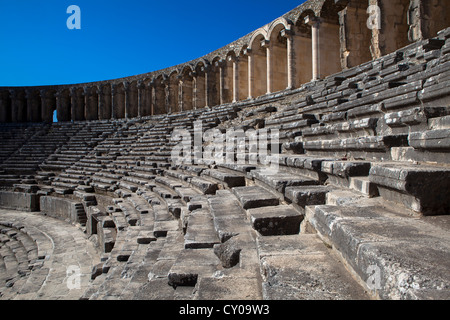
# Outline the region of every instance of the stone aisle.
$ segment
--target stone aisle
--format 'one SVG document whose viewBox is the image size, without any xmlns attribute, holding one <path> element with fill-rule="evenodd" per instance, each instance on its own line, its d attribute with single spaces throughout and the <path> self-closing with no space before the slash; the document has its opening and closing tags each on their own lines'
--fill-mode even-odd
<svg viewBox="0 0 450 320">
<path fill-rule="evenodd" d="M 33 264 L 32 271 L 22 275 L 13 285 L 0 284 L 0 300 L 7 300 L 11 299 L 20 300 L 28 299 L 39 300 L 76 300 L 80 298 L 88 286 L 93 266 L 100 262 L 100 254 L 86 237 L 82 230 L 63 221 L 33 213 L 4 210 L 0 210 L 0 225 L 20 226 L 18 232 L 26 232 L 38 246 L 39 257 Z"/>
</svg>

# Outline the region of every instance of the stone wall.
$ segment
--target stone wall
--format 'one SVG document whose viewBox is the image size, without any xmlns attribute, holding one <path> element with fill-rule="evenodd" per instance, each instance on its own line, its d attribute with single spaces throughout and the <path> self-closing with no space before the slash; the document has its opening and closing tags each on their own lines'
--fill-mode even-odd
<svg viewBox="0 0 450 320">
<path fill-rule="evenodd" d="M 35 194 L 29 193 L 25 193 L 5 191 L 0 191 L 0 205 L 2 208 L 18 210 L 25 211 L 39 211 L 39 196 Z"/>
<path fill-rule="evenodd" d="M 67 220 L 73 223 L 86 223 L 86 215 L 84 209 L 83 204 L 66 199 L 48 196 L 42 196 L 40 199 L 40 211 L 45 214 L 49 216 L 64 220 Z"/>
</svg>

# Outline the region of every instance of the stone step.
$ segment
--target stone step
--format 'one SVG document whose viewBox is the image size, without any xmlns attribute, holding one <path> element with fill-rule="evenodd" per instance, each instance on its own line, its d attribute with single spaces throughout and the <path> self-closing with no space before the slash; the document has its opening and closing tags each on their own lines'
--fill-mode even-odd
<svg viewBox="0 0 450 320">
<path fill-rule="evenodd" d="M 281 205 L 279 206 L 274 206 L 251 209 L 247 209 L 247 214 L 254 229 L 264 236 L 283 235 L 287 235 L 298 234 L 300 231 L 300 225 L 303 220 L 303 215 L 290 205 Z"/>
<path fill-rule="evenodd" d="M 295 235 L 260 237 L 256 239 L 263 278 L 262 289 L 264 299 L 269 300 L 364 300 L 369 298 L 362 287 L 355 281 L 342 263 L 331 255 L 331 250 L 327 248 L 317 235 L 311 234 L 300 234 Z"/>
<path fill-rule="evenodd" d="M 296 209 L 303 213 L 306 206 L 325 205 L 327 198 L 327 194 L 332 191 L 332 187 L 328 186 L 301 186 L 297 187 L 290 187 L 286 188 L 285 194 L 285 198 L 291 202 L 294 205 Z"/>
<path fill-rule="evenodd" d="M 447 214 L 450 210 L 450 169 L 444 167 L 393 163 L 388 163 L 384 164 L 374 164 L 371 169 L 369 178 L 371 183 L 377 184 L 379 193 L 384 199 L 396 202 L 402 204 L 408 208 L 425 215 L 430 215 Z"/>
<path fill-rule="evenodd" d="M 217 169 L 213 169 L 215 170 L 204 170 L 201 175 L 204 176 L 209 176 L 222 182 L 229 188 L 244 186 L 246 185 L 246 183 L 245 176 L 227 172 Z"/>
<path fill-rule="evenodd" d="M 450 282 L 448 271 L 449 266 L 446 258 L 450 255 L 448 224 L 448 216 L 443 216 L 436 220 L 429 217 L 424 217 L 419 219 L 408 216 L 408 212 L 401 208 L 394 205 L 387 205 L 381 200 L 371 201 L 364 204 L 341 206 L 318 206 L 307 210 L 306 219 L 313 226 L 324 241 L 338 251 L 348 266 L 352 268 L 355 273 L 373 296 L 383 299 L 448 299 Z"/>
<path fill-rule="evenodd" d="M 234 194 L 229 190 L 219 190 L 215 196 L 209 196 L 208 201 L 211 213 L 214 219 L 214 226 L 221 242 L 223 243 L 232 237 L 237 235 L 249 229 L 250 225 L 247 219 L 245 212 Z"/>
<path fill-rule="evenodd" d="M 169 285 L 175 288 L 181 286 L 195 287 L 198 281 L 203 277 L 212 277 L 221 264 L 219 259 L 214 253 L 213 249 L 186 249 L 181 251 L 172 267 L 170 269 L 168 276 Z"/>
<path fill-rule="evenodd" d="M 267 170 L 255 170 L 250 173 L 256 180 L 262 182 L 269 187 L 280 194 L 280 195 L 284 195 L 285 189 L 288 187 L 294 186 L 317 185 L 319 184 L 319 181 L 305 176 L 297 175 L 287 172 Z"/>
<path fill-rule="evenodd" d="M 208 178 L 202 177 L 192 177 L 189 181 L 190 185 L 197 188 L 204 194 L 215 194 L 216 192 L 219 188 L 217 182 L 206 179 Z"/>
<path fill-rule="evenodd" d="M 237 198 L 244 209 L 259 208 L 269 206 L 277 206 L 280 202 L 279 198 L 272 193 L 261 187 L 257 186 L 251 186 L 247 187 L 237 187 L 232 189 L 233 193 Z"/>
<path fill-rule="evenodd" d="M 187 219 L 187 227 L 185 237 L 185 249 L 196 249 L 213 248 L 215 244 L 221 243 L 214 227 L 214 219 L 209 210 L 203 209 L 199 209 L 190 213 Z"/>
</svg>

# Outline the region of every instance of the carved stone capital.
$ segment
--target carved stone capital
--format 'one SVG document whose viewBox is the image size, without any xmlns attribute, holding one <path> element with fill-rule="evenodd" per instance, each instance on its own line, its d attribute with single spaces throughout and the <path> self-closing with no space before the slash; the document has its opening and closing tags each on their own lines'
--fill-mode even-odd
<svg viewBox="0 0 450 320">
<path fill-rule="evenodd" d="M 319 17 L 313 16 L 306 16 L 304 20 L 306 24 L 312 27 L 319 28 L 320 24 L 322 21 Z"/>
</svg>

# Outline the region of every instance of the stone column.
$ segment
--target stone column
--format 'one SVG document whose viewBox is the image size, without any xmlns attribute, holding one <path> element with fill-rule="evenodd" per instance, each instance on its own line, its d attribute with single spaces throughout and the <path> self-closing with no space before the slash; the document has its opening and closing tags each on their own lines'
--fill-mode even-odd
<svg viewBox="0 0 450 320">
<path fill-rule="evenodd" d="M 17 104 L 18 94 L 17 90 L 9 90 L 11 105 L 11 122 L 15 123 L 18 122 L 18 111 Z"/>
<path fill-rule="evenodd" d="M 267 88 L 266 93 L 268 94 L 272 93 L 272 87 L 273 89 L 272 82 L 273 78 L 272 57 L 272 44 L 271 42 L 267 40 L 263 40 L 262 42 L 261 40 L 261 47 L 265 47 L 266 49 L 266 61 L 267 67 L 266 78 Z"/>
<path fill-rule="evenodd" d="M 33 122 L 33 114 L 34 96 L 34 92 L 31 90 L 27 89 L 25 92 L 26 95 L 25 96 L 27 104 L 27 114 L 26 118 L 27 122 Z"/>
<path fill-rule="evenodd" d="M 311 26 L 312 32 L 312 71 L 313 77 L 312 81 L 315 81 L 320 79 L 320 63 L 319 40 L 320 18 L 316 17 L 308 16 L 305 19 L 305 23 Z"/>
<path fill-rule="evenodd" d="M 116 91 L 116 86 L 117 85 L 113 84 L 111 86 L 111 119 L 116 119 L 116 114 L 115 99 L 114 99 Z"/>
<path fill-rule="evenodd" d="M 98 120 L 104 120 L 105 102 L 103 88 L 102 84 L 97 87 L 98 105 L 98 114 L 97 116 Z"/>
<path fill-rule="evenodd" d="M 155 115 L 156 97 L 156 84 L 154 80 L 152 80 L 148 85 L 151 91 L 151 108 L 150 113 L 151 111 L 151 116 Z"/>
<path fill-rule="evenodd" d="M 220 69 L 219 70 L 219 101 L 220 105 L 224 104 L 224 64 L 222 60 L 216 62 L 216 68 Z"/>
<path fill-rule="evenodd" d="M 164 90 L 165 96 L 165 109 L 167 114 L 169 114 L 172 112 L 170 104 L 170 95 L 169 80 L 165 80 L 167 81 L 163 81 Z"/>
<path fill-rule="evenodd" d="M 70 98 L 66 95 L 64 95 L 64 91 L 60 90 L 62 91 L 57 91 L 54 95 L 56 99 L 56 103 L 57 117 L 58 121 L 70 121 L 70 112 L 69 114 L 70 108 Z"/>
<path fill-rule="evenodd" d="M 199 75 L 195 71 L 190 74 L 192 76 L 193 86 L 193 99 L 192 103 L 193 105 L 193 109 L 196 110 L 198 105 L 198 98 L 197 93 L 198 95 L 197 80 L 197 76 Z"/>
<path fill-rule="evenodd" d="M 238 62 L 239 64 L 239 59 L 240 58 L 236 57 L 233 59 L 230 56 L 230 60 L 232 59 L 233 67 L 233 97 L 232 102 L 234 103 L 238 101 L 239 101 L 239 67 Z"/>
<path fill-rule="evenodd" d="M 209 97 L 210 97 L 209 88 L 209 80 L 210 82 L 209 72 L 211 68 L 209 66 L 205 66 L 202 71 L 204 71 L 205 75 L 205 107 L 208 108 L 210 104 Z"/>
<path fill-rule="evenodd" d="M 295 88 L 296 78 L 296 71 L 295 50 L 293 32 L 289 30 L 284 29 L 281 35 L 287 39 L 287 80 L 288 86 L 287 84 L 287 89 L 293 89 Z"/>
<path fill-rule="evenodd" d="M 245 54 L 248 55 L 248 99 L 252 99 L 253 97 L 253 86 L 254 80 L 253 71 L 254 67 L 253 62 L 252 50 L 249 48 L 248 47 L 245 51 Z"/>
<path fill-rule="evenodd" d="M 124 93 L 125 109 L 125 119 L 128 119 L 129 115 L 130 102 L 129 100 L 130 96 L 129 94 L 130 84 L 127 82 L 123 82 Z"/>
<path fill-rule="evenodd" d="M 8 111 L 7 109 L 11 107 L 8 104 L 8 99 L 7 95 L 9 95 L 9 92 L 5 90 L 4 91 L 0 91 L 0 123 L 6 123 L 8 120 Z"/>
<path fill-rule="evenodd" d="M 44 122 L 52 122 L 52 113 L 50 109 L 49 111 L 49 106 L 47 94 L 48 93 L 47 90 L 40 90 L 41 100 L 41 120 Z"/>
<path fill-rule="evenodd" d="M 62 92 L 60 91 L 56 91 L 56 93 L 54 94 L 56 101 L 56 105 L 57 117 L 58 121 L 63 121 L 61 117 L 61 116 L 63 112 L 63 103 Z"/>
<path fill-rule="evenodd" d="M 76 88 L 72 87 L 70 88 L 71 104 L 71 120 L 74 121 L 78 118 L 76 116 L 77 100 L 77 92 Z"/>
<path fill-rule="evenodd" d="M 183 111 L 184 107 L 184 83 L 182 79 L 180 77 L 182 76 L 179 76 L 178 93 L 178 111 L 181 112 Z"/>
<path fill-rule="evenodd" d="M 90 96 L 91 94 L 89 89 L 91 88 L 87 87 L 83 87 L 84 103 L 84 119 L 86 120 L 90 120 Z"/>
<path fill-rule="evenodd" d="M 142 117 L 143 113 L 144 95 L 145 86 L 143 81 L 141 80 L 140 79 L 137 83 L 138 97 L 138 116 L 139 118 Z"/>
</svg>

